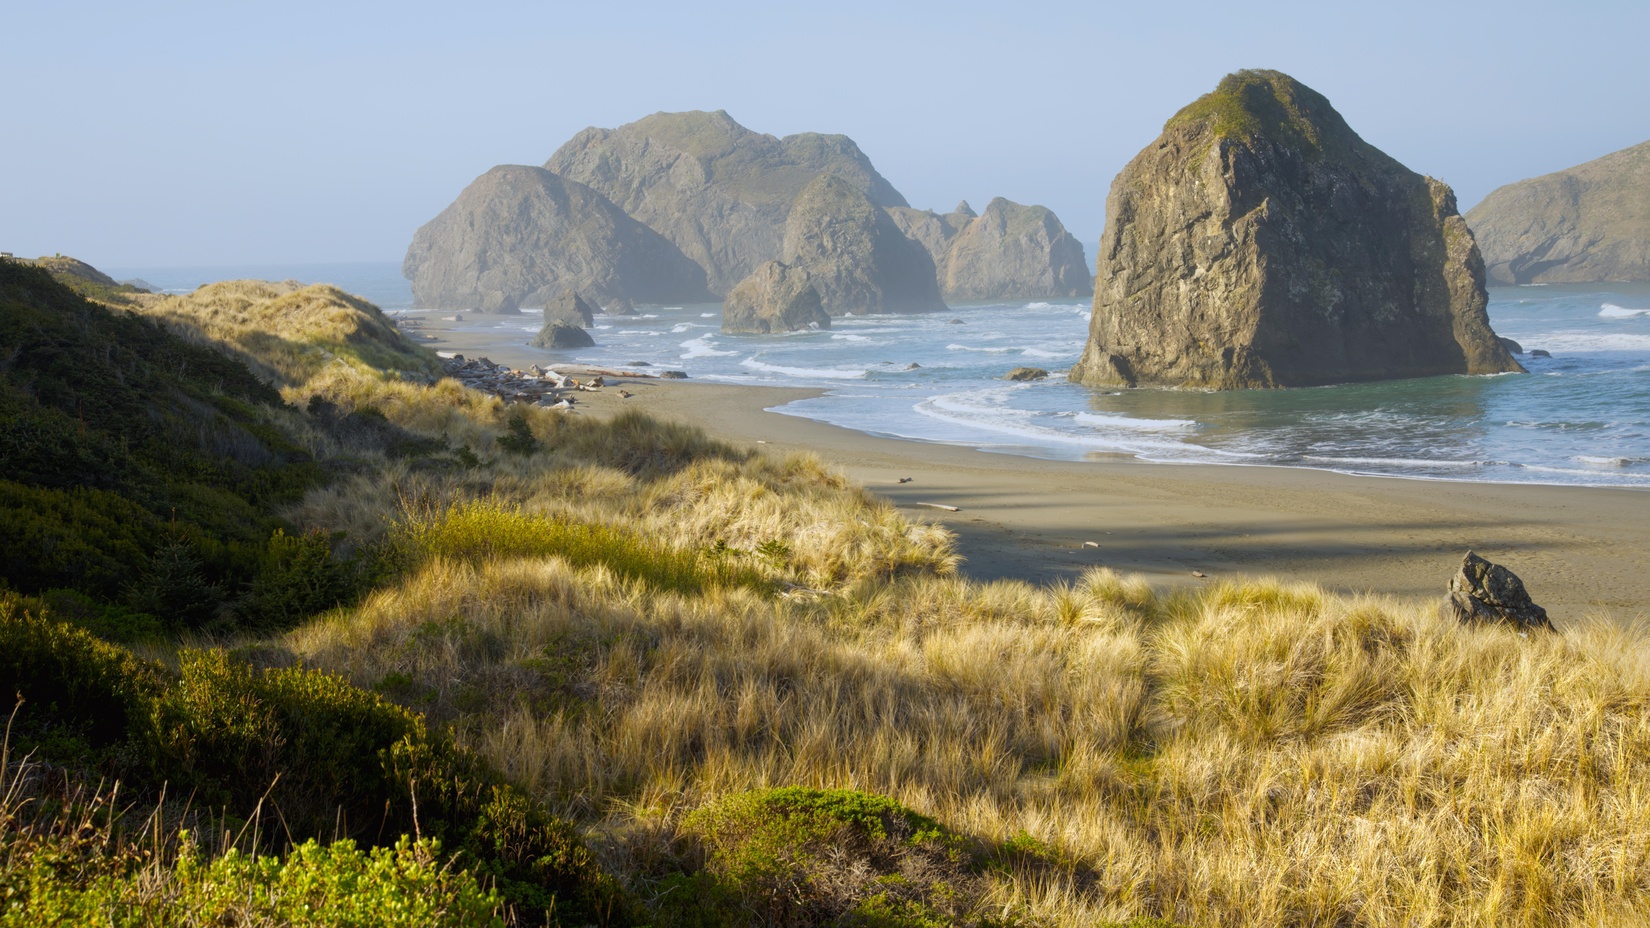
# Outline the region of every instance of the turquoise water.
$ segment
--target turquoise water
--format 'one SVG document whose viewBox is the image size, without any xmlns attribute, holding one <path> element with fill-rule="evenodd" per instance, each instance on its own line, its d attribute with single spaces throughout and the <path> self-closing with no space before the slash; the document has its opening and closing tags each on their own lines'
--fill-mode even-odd
<svg viewBox="0 0 1650 928">
<path fill-rule="evenodd" d="M 1157 462 L 1285 465 L 1416 478 L 1650 487 L 1650 285 L 1615 284 L 1578 287 L 1526 287 L 1492 290 L 1489 312 L 1497 333 L 1552 353 L 1551 359 L 1520 357 L 1530 375 L 1452 376 L 1317 388 L 1223 393 L 1157 390 L 1095 390 L 1064 382 L 1007 383 L 1001 376 L 1021 364 L 1061 372 L 1079 357 L 1089 327 L 1087 300 L 958 305 L 945 314 L 834 319 L 832 330 L 768 336 L 724 335 L 719 330 L 719 305 L 644 307 L 636 317 L 597 317 L 595 349 L 542 355 L 602 365 L 643 361 L 706 381 L 823 387 L 828 393 L 776 410 L 876 434 L 1038 457 L 1077 460 L 1126 454 Z M 188 289 L 212 279 L 251 276 L 333 282 L 388 309 L 419 313 L 395 263 L 220 269 L 120 269 L 116 277 L 139 276 L 163 288 Z M 522 344 L 540 327 L 537 314 L 516 317 L 469 316 L 465 328 L 496 334 L 500 344 Z"/>
</svg>

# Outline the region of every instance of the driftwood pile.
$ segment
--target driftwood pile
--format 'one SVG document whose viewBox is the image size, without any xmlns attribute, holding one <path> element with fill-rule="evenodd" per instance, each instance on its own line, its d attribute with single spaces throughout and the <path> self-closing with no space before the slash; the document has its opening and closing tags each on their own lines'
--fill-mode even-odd
<svg viewBox="0 0 1650 928">
<path fill-rule="evenodd" d="M 581 391 L 598 392 L 607 385 L 606 378 L 618 376 L 645 379 L 654 375 L 611 372 L 582 372 L 582 379 L 534 364 L 528 370 L 514 369 L 496 364 L 485 357 L 467 360 L 461 354 L 451 358 L 443 359 L 447 374 L 467 387 L 497 396 L 507 402 L 533 403 L 554 408 L 570 408 L 574 403 L 574 394 Z M 620 395 L 628 397 L 628 392 L 620 390 Z"/>
</svg>

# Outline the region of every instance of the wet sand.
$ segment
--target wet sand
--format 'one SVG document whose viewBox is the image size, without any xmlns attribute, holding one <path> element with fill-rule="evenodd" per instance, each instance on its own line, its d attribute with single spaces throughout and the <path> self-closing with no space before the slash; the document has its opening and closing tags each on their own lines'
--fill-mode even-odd
<svg viewBox="0 0 1650 928">
<path fill-rule="evenodd" d="M 626 400 L 609 390 L 578 394 L 577 414 L 604 416 L 635 406 L 661 418 L 692 422 L 725 441 L 781 454 L 811 451 L 915 517 L 942 523 L 956 533 L 965 573 L 978 579 L 1072 580 L 1093 564 L 1142 574 L 1159 586 L 1199 585 L 1234 575 L 1310 580 L 1341 592 L 1371 591 L 1414 599 L 1437 599 L 1468 549 L 1514 570 L 1558 624 L 1598 614 L 1624 623 L 1650 617 L 1650 492 L 1619 489 L 1434 481 L 1346 475 L 1300 468 L 1153 464 L 1116 456 L 1078 463 L 1035 459 L 952 446 L 885 438 L 766 410 L 822 391 L 625 378 Z M 422 318 L 428 346 L 517 366 L 552 363 L 556 355 L 480 333 L 456 332 L 431 314 Z M 922 502 L 958 507 L 957 513 L 924 506 Z"/>
</svg>

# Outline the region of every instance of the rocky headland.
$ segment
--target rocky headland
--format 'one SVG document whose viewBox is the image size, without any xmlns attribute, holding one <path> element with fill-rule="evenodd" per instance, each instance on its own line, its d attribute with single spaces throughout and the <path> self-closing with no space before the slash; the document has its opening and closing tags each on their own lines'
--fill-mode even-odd
<svg viewBox="0 0 1650 928">
<path fill-rule="evenodd" d="M 965 200 L 950 214 L 896 208 L 889 211 L 902 231 L 925 246 L 934 260 L 942 298 L 952 300 L 1088 296 L 1094 288 L 1081 243 L 1065 229 L 1055 213 L 1043 206 L 1025 206 L 998 196 L 989 203 L 983 215 L 975 215 Z"/>
<path fill-rule="evenodd" d="M 879 206 L 907 206 L 906 200 L 876 169 L 848 136 L 806 133 L 779 138 L 750 131 L 724 112 L 657 113 L 617 129 L 587 128 L 557 150 L 543 167 L 597 190 L 632 216 L 663 235 L 704 268 L 711 291 L 723 296 L 764 262 L 780 256 L 786 220 L 794 200 L 808 184 L 823 173 L 838 175 Z"/>
<path fill-rule="evenodd" d="M 1645 142 L 1572 168 L 1499 187 L 1465 215 L 1485 259 L 1489 284 L 1505 286 L 1540 283 L 1579 283 L 1613 281 L 1650 281 L 1650 142 Z"/>
<path fill-rule="evenodd" d="M 515 313 L 522 306 L 541 305 L 570 288 L 602 301 L 675 302 L 709 300 L 703 269 L 657 232 L 634 219 L 596 190 L 538 167 L 501 164 L 472 182 L 447 209 L 417 231 L 404 261 L 403 275 L 411 281 L 416 305 L 435 308 L 470 308 L 489 313 Z"/>
<path fill-rule="evenodd" d="M 812 181 L 796 199 L 786 220 L 781 261 L 787 266 L 807 272 L 811 284 L 818 292 L 824 311 L 831 316 L 939 311 L 946 308 L 938 290 L 932 258 L 921 244 L 905 235 L 888 213 L 847 180 L 827 173 Z"/>
<path fill-rule="evenodd" d="M 721 330 L 730 333 L 767 333 L 798 330 L 809 328 L 829 329 L 831 316 L 824 310 L 820 296 L 807 271 L 776 260 L 764 264 L 733 289 L 723 304 Z"/>
<path fill-rule="evenodd" d="M 1279 71 L 1239 71 L 1168 120 L 1161 135 L 1122 169 L 1109 190 L 1088 345 L 1069 379 L 1091 385 L 1140 384 L 1219 389 L 1297 386 L 1446 374 L 1522 371 L 1488 325 L 1483 259 L 1446 183 L 1412 172 L 1359 137 L 1323 96 Z"/>
</svg>

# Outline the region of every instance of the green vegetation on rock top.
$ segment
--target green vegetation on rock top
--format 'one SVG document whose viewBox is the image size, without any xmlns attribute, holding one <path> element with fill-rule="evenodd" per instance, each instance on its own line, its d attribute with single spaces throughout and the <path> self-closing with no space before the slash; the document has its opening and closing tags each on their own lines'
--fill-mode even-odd
<svg viewBox="0 0 1650 928">
<path fill-rule="evenodd" d="M 1214 90 L 1181 109 L 1164 125 L 1165 132 L 1178 127 L 1202 124 L 1216 137 L 1252 142 L 1264 138 L 1316 158 L 1354 142 L 1362 142 L 1324 96 L 1280 71 L 1245 69 L 1226 75 Z"/>
</svg>

